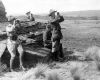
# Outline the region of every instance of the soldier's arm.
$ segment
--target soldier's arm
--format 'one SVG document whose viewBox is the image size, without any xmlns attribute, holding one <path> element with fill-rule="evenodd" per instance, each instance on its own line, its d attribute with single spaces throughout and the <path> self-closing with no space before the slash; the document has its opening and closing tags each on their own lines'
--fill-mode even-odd
<svg viewBox="0 0 100 80">
<path fill-rule="evenodd" d="M 10 35 L 15 34 L 15 30 L 14 30 L 8 27 L 12 27 L 12 28 L 16 26 L 11 25 L 13 26 L 9 25 L 6 27 L 6 32 L 7 36 L 12 36 Z"/>
<path fill-rule="evenodd" d="M 8 37 L 10 34 L 8 28 L 8 26 L 6 26 L 6 33 Z"/>
<path fill-rule="evenodd" d="M 57 23 L 65 21 L 64 20 L 63 16 L 58 16 L 53 19 L 49 21 L 52 23 Z"/>
<path fill-rule="evenodd" d="M 35 21 L 35 19 L 32 13 L 30 16 L 30 20 Z"/>
<path fill-rule="evenodd" d="M 61 13 L 57 12 L 56 14 L 56 18 L 60 18 L 58 20 L 58 22 L 63 22 L 64 21 L 64 17 L 59 14 Z"/>
</svg>

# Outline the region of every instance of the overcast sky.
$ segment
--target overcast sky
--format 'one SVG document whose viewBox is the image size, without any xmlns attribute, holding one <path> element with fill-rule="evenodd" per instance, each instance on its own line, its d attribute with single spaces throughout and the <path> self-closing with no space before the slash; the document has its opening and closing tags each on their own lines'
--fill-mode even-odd
<svg viewBox="0 0 100 80">
<path fill-rule="evenodd" d="M 54 9 L 56 10 L 66 12 L 64 11 L 68 12 L 66 11 L 72 11 L 87 10 L 100 10 L 100 0 L 2 0 L 5 6 L 7 14 L 9 15 L 12 14 L 24 14 L 28 11 L 30 11 L 35 14 L 48 13 L 50 9 Z"/>
</svg>

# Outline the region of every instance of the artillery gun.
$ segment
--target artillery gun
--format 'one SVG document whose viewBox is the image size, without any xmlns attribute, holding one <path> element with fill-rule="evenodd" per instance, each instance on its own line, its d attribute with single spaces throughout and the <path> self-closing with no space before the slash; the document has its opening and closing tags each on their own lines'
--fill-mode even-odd
<svg viewBox="0 0 100 80">
<path fill-rule="evenodd" d="M 23 42 L 21 43 L 24 43 L 24 45 L 32 44 L 33 43 L 38 43 L 36 44 L 40 43 L 38 44 L 43 43 L 43 33 L 46 27 L 46 23 L 37 22 L 31 21 L 33 22 L 21 22 L 21 27 L 23 27 L 21 31 L 21 33 L 23 34 L 19 35 L 19 39 Z"/>
<path fill-rule="evenodd" d="M 19 32 L 20 32 L 20 35 L 18 36 L 18 40 L 21 41 L 22 44 L 24 48 L 25 52 L 26 52 L 37 55 L 42 56 L 46 56 L 50 50 L 51 49 L 45 48 L 44 49 L 43 42 L 43 33 L 46 28 L 47 23 L 38 22 L 30 21 L 32 22 L 28 21 L 21 21 L 21 28 Z M 6 45 L 6 41 L 7 37 L 6 32 L 4 32 L 1 34 L 0 35 L 1 42 L 0 45 L 2 47 L 1 45 Z M 1 49 L 0 51 L 3 55 L 4 50 Z"/>
<path fill-rule="evenodd" d="M 21 32 L 19 36 L 18 35 L 19 42 L 20 40 L 22 44 L 25 52 L 24 55 L 23 59 L 24 59 L 25 64 L 29 66 L 30 64 L 30 66 L 34 63 L 38 63 L 39 60 L 41 62 L 42 61 L 46 62 L 48 58 L 48 56 L 51 50 L 50 48 L 45 48 L 43 45 L 43 33 L 46 28 L 46 27 L 48 23 L 34 22 L 25 21 L 21 22 L 21 24 L 22 29 L 20 29 L 20 33 Z M 9 51 L 5 49 L 7 49 L 6 46 L 6 42 L 7 36 L 5 31 L 4 34 L 3 32 L 0 36 L 1 41 L 2 40 L 0 43 L 0 58 L 3 54 L 5 56 L 1 59 L 6 61 L 3 62 L 9 65 L 8 63 L 10 55 L 9 57 L 8 52 Z M 18 60 L 18 55 L 17 58 Z M 17 63 L 16 65 L 18 66 Z"/>
<path fill-rule="evenodd" d="M 24 45 L 28 44 L 27 45 L 29 44 L 36 43 L 40 42 L 38 43 L 43 42 L 43 33 L 46 27 L 46 23 L 38 22 L 30 21 L 32 22 L 28 21 L 22 21 L 20 22 L 21 28 L 20 30 L 19 28 L 18 34 L 19 34 L 18 38 L 23 44 Z M 0 32 L 0 39 L 1 41 L 7 39 L 7 36 L 5 30 L 4 32 Z"/>
<path fill-rule="evenodd" d="M 22 30 L 21 28 L 20 31 L 21 32 L 19 36 L 18 35 L 18 40 L 21 41 L 22 44 L 24 49 L 24 57 L 23 57 L 25 65 L 28 66 L 26 65 L 30 66 L 34 63 L 37 63 L 38 61 L 42 61 L 42 59 L 46 59 L 48 54 L 49 54 L 50 50 L 51 49 L 45 48 L 44 49 L 43 42 L 43 33 L 46 27 L 46 24 L 48 23 L 34 22 L 26 22 L 28 21 L 24 22 L 26 21 L 22 22 L 21 23 Z M 6 32 L 2 32 L 0 35 L 0 41 L 1 39 L 0 44 L 0 57 L 2 62 L 7 64 L 9 67 L 9 62 L 10 56 L 7 49 L 6 42 L 7 37 Z M 17 52 L 16 57 L 17 62 L 16 60 L 15 62 L 18 63 L 17 61 L 18 61 L 19 57 L 17 56 L 19 55 Z M 18 64 L 15 64 L 15 66 L 18 66 Z"/>
</svg>

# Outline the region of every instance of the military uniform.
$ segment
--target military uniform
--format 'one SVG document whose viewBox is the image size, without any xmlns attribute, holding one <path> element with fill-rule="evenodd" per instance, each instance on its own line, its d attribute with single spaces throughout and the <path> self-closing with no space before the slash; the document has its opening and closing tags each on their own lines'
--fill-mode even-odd
<svg viewBox="0 0 100 80">
<path fill-rule="evenodd" d="M 51 35 L 52 37 L 51 29 L 51 25 L 49 24 L 46 25 L 46 30 L 44 31 L 43 36 L 44 47 L 51 48 Z"/>
<path fill-rule="evenodd" d="M 63 54 L 61 50 L 60 51 L 61 46 L 60 40 L 63 38 L 61 31 L 61 27 L 59 23 L 63 21 L 64 21 L 64 20 L 63 16 L 60 16 L 58 12 L 54 11 L 52 11 L 52 13 L 51 11 L 49 15 L 50 17 L 49 23 L 50 22 L 52 26 L 52 38 L 51 36 L 52 44 L 52 54 L 55 54 L 53 55 L 55 60 L 56 59 L 59 57 L 60 57 L 59 55 L 59 51 L 61 55 L 62 54 L 63 57 Z M 56 14 L 58 15 L 55 15 Z"/>
<path fill-rule="evenodd" d="M 27 12 L 26 14 L 29 20 L 31 21 L 35 21 L 35 19 L 32 13 L 31 12 Z"/>
<path fill-rule="evenodd" d="M 12 67 L 14 59 L 16 55 L 16 52 L 17 48 L 20 55 L 20 66 L 21 68 L 23 64 L 22 63 L 22 58 L 21 58 L 23 54 L 23 49 L 21 43 L 16 39 L 18 39 L 17 36 L 18 38 L 17 31 L 17 27 L 16 29 L 15 24 L 10 24 L 6 27 L 7 37 L 8 35 L 7 44 L 7 48 L 11 56 L 10 63 L 10 70 L 12 70 Z M 12 20 L 12 19 L 11 18 L 11 20 Z M 13 19 L 13 21 L 14 21 L 14 20 Z"/>
</svg>

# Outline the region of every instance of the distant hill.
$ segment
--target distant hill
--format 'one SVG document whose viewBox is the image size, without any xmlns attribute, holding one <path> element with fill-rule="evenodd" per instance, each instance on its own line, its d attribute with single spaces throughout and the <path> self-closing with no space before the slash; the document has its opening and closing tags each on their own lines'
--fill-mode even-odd
<svg viewBox="0 0 100 80">
<path fill-rule="evenodd" d="M 100 21 L 100 10 L 88 10 L 84 11 L 78 11 L 64 12 L 60 12 L 62 16 L 63 14 L 64 18 L 69 20 L 70 19 L 77 19 L 84 20 L 82 19 L 87 20 L 89 20 L 87 19 L 92 20 L 98 20 L 99 19 Z M 37 18 L 47 19 L 47 17 L 48 19 L 47 14 L 42 15 L 44 14 L 41 15 Z"/>
<path fill-rule="evenodd" d="M 66 16 L 79 17 L 77 16 L 84 17 L 90 17 L 95 16 L 100 17 L 100 10 L 88 10 L 86 11 L 78 11 L 66 12 L 62 12 L 62 15 Z"/>
<path fill-rule="evenodd" d="M 89 10 L 85 11 L 79 11 L 65 12 L 61 12 L 60 11 L 61 15 L 63 15 L 65 20 L 100 20 L 100 10 Z M 34 14 L 35 19 L 38 19 L 39 21 L 44 20 L 48 20 L 48 16 L 47 15 L 49 14 L 39 14 L 41 15 Z M 22 20 L 27 20 L 26 16 L 24 15 L 19 15 L 21 16 L 16 16 L 16 17 L 21 19 Z"/>
</svg>

